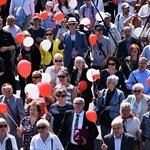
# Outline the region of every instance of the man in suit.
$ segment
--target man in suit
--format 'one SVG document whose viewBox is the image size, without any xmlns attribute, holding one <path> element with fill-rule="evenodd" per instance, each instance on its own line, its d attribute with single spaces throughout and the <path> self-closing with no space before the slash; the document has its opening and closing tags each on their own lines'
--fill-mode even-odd
<svg viewBox="0 0 150 150">
<path fill-rule="evenodd" d="M 95 124 L 96 123 L 91 122 L 87 119 L 85 115 L 85 111 L 83 110 L 85 103 L 83 98 L 79 97 L 76 97 L 73 102 L 74 110 L 68 111 L 67 111 L 65 115 L 58 133 L 58 136 L 63 145 L 66 150 L 94 150 L 94 141 L 96 138 L 98 134 L 98 130 Z M 77 133 L 76 131 L 78 131 L 78 136 L 77 137 L 75 133 Z M 78 119 L 78 124 L 77 121 L 77 117 Z M 74 137 L 76 136 L 76 138 Z"/>
<path fill-rule="evenodd" d="M 85 56 L 83 54 L 87 51 L 88 47 L 87 41 L 86 39 L 86 35 L 82 32 L 76 30 L 77 22 L 76 18 L 74 17 L 70 17 L 68 20 L 67 25 L 68 23 L 69 31 L 65 33 L 60 35 L 60 39 L 61 41 L 58 47 L 59 50 L 61 50 L 65 49 L 64 58 L 64 66 L 68 68 L 70 74 L 72 73 L 74 62 L 74 60 L 76 56 L 81 56 L 81 57 Z"/>
<path fill-rule="evenodd" d="M 20 123 L 19 121 L 17 126 L 16 122 L 17 124 L 17 122 L 14 121 L 16 121 L 15 118 L 19 118 L 21 121 L 24 116 L 25 118 L 25 110 L 23 104 L 23 100 L 19 97 L 17 95 L 13 94 L 13 90 L 12 86 L 8 83 L 6 83 L 2 85 L 2 95 L 0 95 L 0 102 L 2 102 L 6 104 L 8 110 L 7 117 L 10 129 L 10 132 L 9 133 L 13 135 L 14 136 L 15 136 L 17 142 L 18 148 L 19 150 L 22 146 L 22 139 L 17 136 L 16 128 L 20 125 Z"/>
<path fill-rule="evenodd" d="M 132 37 L 132 32 L 130 27 L 129 26 L 125 26 L 127 27 L 124 27 L 124 32 L 125 38 L 119 42 L 118 50 L 117 55 L 117 56 L 120 60 L 120 62 L 123 62 L 126 57 L 129 56 L 129 55 L 128 50 L 129 52 L 129 47 L 133 44 L 137 44 L 140 48 L 140 53 L 142 50 L 141 45 L 139 41 L 136 39 Z"/>
<path fill-rule="evenodd" d="M 122 121 L 118 119 L 114 119 L 112 122 L 111 126 L 112 126 L 113 133 L 111 134 L 106 135 L 104 138 L 104 142 L 101 147 L 102 150 L 134 150 L 134 137 L 131 135 L 124 132 L 123 131 L 123 125 Z"/>
</svg>

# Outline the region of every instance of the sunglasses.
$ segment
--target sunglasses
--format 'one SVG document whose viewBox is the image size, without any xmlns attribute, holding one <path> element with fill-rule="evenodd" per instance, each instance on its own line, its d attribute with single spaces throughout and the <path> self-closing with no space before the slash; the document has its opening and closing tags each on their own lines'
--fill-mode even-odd
<svg viewBox="0 0 150 150">
<path fill-rule="evenodd" d="M 111 64 L 111 66 L 115 66 L 115 63 L 108 63 L 109 67 Z"/>
<path fill-rule="evenodd" d="M 7 124 L 3 124 L 5 125 L 0 125 L 0 128 L 6 128 L 7 126 Z"/>
<path fill-rule="evenodd" d="M 46 36 L 52 36 L 54 34 L 52 33 L 48 33 L 50 34 L 46 34 Z"/>
<path fill-rule="evenodd" d="M 58 78 L 65 78 L 67 76 L 58 76 Z"/>
<path fill-rule="evenodd" d="M 140 93 L 142 91 L 140 90 L 135 90 L 132 92 L 136 93 Z"/>
<path fill-rule="evenodd" d="M 55 62 L 60 62 L 61 64 L 62 60 L 55 60 Z"/>
<path fill-rule="evenodd" d="M 41 77 L 35 76 L 31 77 L 37 79 Z"/>
<path fill-rule="evenodd" d="M 38 130 L 43 129 L 47 128 L 45 127 L 47 126 L 37 126 L 37 128 Z"/>
<path fill-rule="evenodd" d="M 63 98 L 67 96 L 65 95 L 60 95 L 56 94 L 56 96 L 60 98 L 61 96 Z"/>
<path fill-rule="evenodd" d="M 75 25 L 75 23 L 69 23 L 69 25 Z"/>
</svg>

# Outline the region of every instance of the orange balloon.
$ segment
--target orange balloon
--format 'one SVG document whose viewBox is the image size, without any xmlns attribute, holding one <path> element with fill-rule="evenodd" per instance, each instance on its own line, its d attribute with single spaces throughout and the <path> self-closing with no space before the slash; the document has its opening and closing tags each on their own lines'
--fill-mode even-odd
<svg viewBox="0 0 150 150">
<path fill-rule="evenodd" d="M 83 92 L 84 91 L 87 89 L 87 85 L 86 81 L 80 81 L 78 85 L 79 90 Z"/>
<path fill-rule="evenodd" d="M 31 63 L 29 61 L 25 60 L 22 60 L 18 63 L 17 68 L 18 72 L 22 77 L 26 78 L 30 75 L 31 71 Z"/>
<path fill-rule="evenodd" d="M 63 20 L 64 18 L 64 14 L 61 12 L 57 12 L 54 16 L 54 20 L 59 21 Z"/>
<path fill-rule="evenodd" d="M 149 78 L 148 76 L 147 81 L 148 86 L 150 86 L 150 76 Z"/>
<path fill-rule="evenodd" d="M 45 97 L 49 95 L 50 95 L 50 94 L 52 90 L 52 89 L 51 85 L 47 82 L 42 82 L 38 84 L 38 87 L 40 92 L 40 96 Z"/>
<path fill-rule="evenodd" d="M 96 123 L 97 119 L 97 115 L 95 111 L 93 110 L 88 110 L 86 113 L 86 118 L 90 121 L 94 123 Z"/>
<path fill-rule="evenodd" d="M 23 33 L 18 33 L 16 36 L 16 41 L 21 44 L 23 43 L 24 39 L 25 38 Z"/>
<path fill-rule="evenodd" d="M 0 6 L 5 4 L 7 1 L 8 0 L 0 0 Z"/>
<path fill-rule="evenodd" d="M 7 107 L 5 103 L 0 103 L 0 113 L 3 114 L 7 114 Z"/>
<path fill-rule="evenodd" d="M 40 17 L 42 16 L 38 13 L 35 13 L 34 16 L 36 16 Z"/>
<path fill-rule="evenodd" d="M 40 17 L 41 15 L 42 20 L 46 20 L 48 16 L 48 13 L 45 11 L 44 11 L 40 13 Z"/>
<path fill-rule="evenodd" d="M 90 45 L 94 46 L 95 45 L 97 40 L 97 36 L 95 34 L 91 34 L 89 37 L 89 39 Z"/>
</svg>

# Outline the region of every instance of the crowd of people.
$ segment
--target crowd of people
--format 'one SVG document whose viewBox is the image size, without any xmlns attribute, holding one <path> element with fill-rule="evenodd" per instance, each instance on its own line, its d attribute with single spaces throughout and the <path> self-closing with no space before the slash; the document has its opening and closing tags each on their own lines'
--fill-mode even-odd
<svg viewBox="0 0 150 150">
<path fill-rule="evenodd" d="M 103 150 L 149 150 L 150 144 L 150 112 L 150 53 L 150 0 L 120 0 L 116 1 L 104 0 L 15 0 L 7 0 L 4 5 L 0 3 L 0 102 L 7 106 L 7 113 L 0 113 L 0 149 L 5 150 L 17 149 L 30 150 L 94 150 L 94 141 L 99 134 L 98 129 L 97 122 L 100 122 L 101 139 L 102 143 L 98 147 Z M 40 96 L 36 99 L 28 97 L 28 93 L 25 93 L 25 88 L 27 84 L 31 83 L 37 86 L 42 82 L 43 73 L 46 73 L 50 79 L 49 83 L 52 89 L 50 94 L 45 96 Z M 25 79 L 19 72 L 16 65 L 23 60 L 27 60 L 31 65 L 31 74 Z M 93 104 L 93 109 L 96 113 L 98 118 L 96 124 L 89 120 L 86 116 L 91 101 Z M 33 40 L 33 44 L 29 47 L 23 42 L 19 42 L 16 37 L 18 33 L 22 33 L 24 38 L 29 37 Z M 97 69 L 100 75 L 100 79 L 90 81 L 88 75 L 89 69 Z M 19 76 L 20 95 L 16 94 L 17 91 L 15 78 Z M 42 42 L 46 40 L 50 43 L 49 50 L 44 49 Z M 65 17 L 57 20 L 55 16 L 59 11 Z M 87 82 L 84 90 L 79 87 L 81 81 Z M 93 43 L 89 37 L 92 35 L 97 40 Z M 41 17 L 43 12 L 47 14 L 46 18 Z"/>
</svg>

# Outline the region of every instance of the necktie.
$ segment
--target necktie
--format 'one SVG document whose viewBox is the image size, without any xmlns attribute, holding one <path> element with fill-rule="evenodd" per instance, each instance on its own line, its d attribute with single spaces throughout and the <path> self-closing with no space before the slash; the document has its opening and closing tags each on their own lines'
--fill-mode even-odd
<svg viewBox="0 0 150 150">
<path fill-rule="evenodd" d="M 74 127 L 74 131 L 78 129 L 79 116 L 77 113 L 76 118 Z"/>
<path fill-rule="evenodd" d="M 122 121 L 123 125 L 124 132 L 126 132 L 127 133 L 125 125 L 126 119 L 125 119 Z"/>
</svg>

